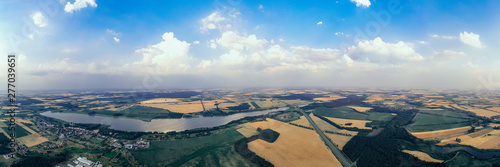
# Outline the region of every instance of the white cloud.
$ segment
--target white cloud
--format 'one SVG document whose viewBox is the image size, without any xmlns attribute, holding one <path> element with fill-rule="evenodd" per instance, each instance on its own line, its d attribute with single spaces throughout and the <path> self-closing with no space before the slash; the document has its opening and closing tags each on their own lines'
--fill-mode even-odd
<svg viewBox="0 0 500 167">
<path fill-rule="evenodd" d="M 120 39 L 116 37 L 113 38 L 116 43 L 119 43 L 120 41 Z"/>
<path fill-rule="evenodd" d="M 244 49 L 261 50 L 263 49 L 264 45 L 268 43 L 268 41 L 264 39 L 259 39 L 254 35 L 250 35 L 247 37 L 241 36 L 236 33 L 237 32 L 230 31 L 228 31 L 223 33 L 222 37 L 219 39 L 217 39 L 217 43 L 221 45 L 230 49 L 235 50 L 240 52 Z"/>
<path fill-rule="evenodd" d="M 436 35 L 431 35 L 431 37 L 439 39 L 445 39 L 449 40 L 453 39 L 457 39 L 457 37 L 455 36 L 442 36 L 438 35 L 434 34 Z"/>
<path fill-rule="evenodd" d="M 88 6 L 93 7 L 97 7 L 95 0 L 77 0 L 72 4 L 69 2 L 67 2 L 64 8 L 65 12 L 69 13 L 73 13 L 73 11 L 79 11 L 80 9 L 88 7 Z"/>
<path fill-rule="evenodd" d="M 473 32 L 469 33 L 468 34 L 465 30 L 463 33 L 460 33 L 460 41 L 464 43 L 465 44 L 478 48 L 480 48 L 484 47 L 480 41 L 479 38 L 480 36 L 477 34 L 471 33 Z"/>
<path fill-rule="evenodd" d="M 202 25 L 199 30 L 203 33 L 210 31 L 210 30 L 219 29 L 219 31 L 223 31 L 228 30 L 232 28 L 232 26 L 230 23 L 231 20 L 238 17 L 241 14 L 236 10 L 232 10 L 227 13 L 227 16 L 222 16 L 220 12 L 216 11 L 212 13 L 208 16 L 204 18 L 200 21 Z"/>
<path fill-rule="evenodd" d="M 194 41 L 193 44 L 199 44 L 201 42 L 197 41 Z"/>
<path fill-rule="evenodd" d="M 344 35 L 344 33 L 342 32 L 338 32 L 334 33 L 336 36 Z"/>
<path fill-rule="evenodd" d="M 318 25 L 322 25 L 324 23 L 321 21 L 316 24 Z"/>
<path fill-rule="evenodd" d="M 456 60 L 462 58 L 463 58 L 467 55 L 463 52 L 459 52 L 451 50 L 444 50 L 440 52 L 435 52 L 433 56 L 430 58 L 434 61 L 441 61 L 448 62 Z"/>
<path fill-rule="evenodd" d="M 33 21 L 34 24 L 39 27 L 43 27 L 47 26 L 48 21 L 40 11 L 36 11 L 32 16 L 31 14 L 31 17 Z"/>
<path fill-rule="evenodd" d="M 217 48 L 217 44 L 215 40 L 210 40 L 209 47 L 212 49 L 216 49 Z"/>
<path fill-rule="evenodd" d="M 259 5 L 258 9 L 263 9 L 263 5 Z"/>
<path fill-rule="evenodd" d="M 284 42 L 285 40 L 282 38 L 279 39 L 280 42 Z"/>
<path fill-rule="evenodd" d="M 368 7 L 372 4 L 371 3 L 369 0 L 349 0 L 352 2 L 356 3 L 356 6 L 359 7 L 367 8 Z"/>
<path fill-rule="evenodd" d="M 159 73 L 176 73 L 185 72 L 190 66 L 190 62 L 194 59 L 189 56 L 190 44 L 185 41 L 181 41 L 174 37 L 174 32 L 167 32 L 162 35 L 163 41 L 157 44 L 136 50 L 135 52 L 140 54 L 143 56 L 143 60 L 139 64 L 143 66 L 155 67 Z"/>
<path fill-rule="evenodd" d="M 113 30 L 107 29 L 106 30 L 107 33 L 112 35 L 113 37 L 114 35 L 113 40 L 117 43 L 121 42 L 119 41 L 121 40 L 117 37 L 121 35 Z"/>
<path fill-rule="evenodd" d="M 360 41 L 357 46 L 353 46 L 348 48 L 348 54 L 353 60 L 358 61 L 362 61 L 371 62 L 379 64 L 398 64 L 408 62 L 420 61 L 425 59 L 419 54 L 415 51 L 410 43 L 406 43 L 401 41 L 397 43 L 387 43 L 383 41 L 379 36 L 373 40 Z"/>
</svg>

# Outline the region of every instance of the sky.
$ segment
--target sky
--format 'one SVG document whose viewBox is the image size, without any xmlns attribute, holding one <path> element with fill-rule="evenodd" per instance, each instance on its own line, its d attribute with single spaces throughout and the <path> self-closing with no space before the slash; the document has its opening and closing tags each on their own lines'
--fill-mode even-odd
<svg viewBox="0 0 500 167">
<path fill-rule="evenodd" d="M 214 0 L 200 1 L 180 0 L 158 1 L 77 0 L 2 0 L 0 7 L 0 55 L 16 54 L 16 82 L 18 89 L 31 90 L 58 90 L 117 89 L 138 90 L 207 88 L 294 87 L 351 88 L 455 89 L 492 90 L 500 89 L 500 11 L 500 1 L 493 0 L 479 1 L 343 0 L 314 1 Z M 0 77 L 7 81 L 7 72 L 1 72 Z M 7 69 L 7 63 L 2 63 L 1 68 Z"/>
</svg>

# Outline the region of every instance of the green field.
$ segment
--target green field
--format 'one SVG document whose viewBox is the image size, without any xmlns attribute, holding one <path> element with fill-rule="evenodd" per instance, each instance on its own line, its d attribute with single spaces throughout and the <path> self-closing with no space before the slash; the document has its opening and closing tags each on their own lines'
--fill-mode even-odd
<svg viewBox="0 0 500 167">
<path fill-rule="evenodd" d="M 413 123 L 407 126 L 407 129 L 412 132 L 417 132 L 430 131 L 447 129 L 461 127 L 470 125 L 470 123 L 469 122 L 473 119 L 459 118 L 442 116 L 434 115 L 423 113 L 418 113 L 413 120 Z"/>
<path fill-rule="evenodd" d="M 447 117 L 463 118 L 466 119 L 474 119 L 465 113 L 461 112 L 459 112 L 451 110 L 427 110 L 423 109 L 425 110 L 420 110 L 419 113 L 426 113 L 434 115 L 439 115 Z"/>
<path fill-rule="evenodd" d="M 448 166 L 459 167 L 463 167 L 482 166 L 487 167 L 496 165 L 500 164 L 500 158 L 494 158 L 486 160 L 482 160 L 476 159 L 470 155 L 464 152 L 457 152 L 456 156 L 449 160 L 444 163 Z"/>
<path fill-rule="evenodd" d="M 1 127 L 5 132 L 9 134 L 13 131 L 14 131 L 15 135 L 15 138 L 19 138 L 25 136 L 32 134 L 20 126 L 15 126 L 15 130 L 14 130 L 10 131 L 8 128 L 7 124 L 5 124 L 5 122 L 0 123 L 3 124 Z"/>
<path fill-rule="evenodd" d="M 235 142 L 245 137 L 235 130 L 231 128 L 218 133 L 203 137 L 184 139 L 169 141 L 152 141 L 150 148 L 139 150 L 130 150 L 133 156 L 137 159 L 139 163 L 144 164 L 150 167 L 157 166 L 256 166 L 249 161 L 245 159 L 234 151 L 233 146 Z"/>
<path fill-rule="evenodd" d="M 393 117 L 390 113 L 370 112 L 366 112 L 362 113 L 355 111 L 355 110 L 348 107 L 344 107 L 328 108 L 320 107 L 322 108 L 315 108 L 313 112 L 314 113 L 322 116 L 338 118 L 349 119 L 363 120 L 378 121 L 388 121 L 392 119 Z"/>
</svg>

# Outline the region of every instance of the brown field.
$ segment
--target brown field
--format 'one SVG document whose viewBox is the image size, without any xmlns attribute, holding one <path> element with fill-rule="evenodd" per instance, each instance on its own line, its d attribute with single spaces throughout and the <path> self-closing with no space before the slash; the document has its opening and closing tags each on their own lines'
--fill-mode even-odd
<svg viewBox="0 0 500 167">
<path fill-rule="evenodd" d="M 250 137 L 256 134 L 258 134 L 257 128 L 254 127 L 246 124 L 242 124 L 244 125 L 240 125 L 237 127 L 237 131 L 246 137 Z"/>
<path fill-rule="evenodd" d="M 325 133 L 325 134 L 333 143 L 337 145 L 338 148 L 342 150 L 343 148 L 349 140 L 350 140 L 355 136 L 348 136 L 336 134 Z"/>
<path fill-rule="evenodd" d="M 423 152 L 417 151 L 406 150 L 402 150 L 403 152 L 413 155 L 413 156 L 418 158 L 419 159 L 427 162 L 431 162 L 442 163 L 443 161 L 444 160 L 440 160 L 433 158 L 427 154 Z"/>
<path fill-rule="evenodd" d="M 464 126 L 466 127 L 462 127 L 450 129 L 441 130 L 433 131 L 422 132 L 410 133 L 413 135 L 418 138 L 425 139 L 433 138 L 437 138 L 443 136 L 445 136 L 453 134 L 463 133 L 471 129 L 471 127 L 469 126 Z"/>
<path fill-rule="evenodd" d="M 311 113 L 310 116 L 311 118 L 322 131 L 329 131 L 341 133 L 346 134 L 351 134 L 351 137 L 349 137 L 349 139 L 353 137 L 353 136 L 357 135 L 358 132 L 345 130 L 346 129 L 339 129 L 325 121 L 315 116 Z M 308 121 L 304 116 L 301 116 L 299 120 L 292 121 L 292 123 L 312 128 L 312 127 Z M 326 134 L 328 134 L 327 132 Z"/>
<path fill-rule="evenodd" d="M 368 123 L 372 121 L 360 120 L 345 119 L 329 117 L 324 117 L 326 118 L 333 122 L 334 122 L 343 127 L 357 127 L 359 129 L 371 129 L 371 127 L 367 127 L 365 126 L 367 122 Z M 348 123 L 352 123 L 352 125 L 344 125 Z"/>
<path fill-rule="evenodd" d="M 369 107 L 364 107 L 352 106 L 348 106 L 348 107 L 353 109 L 359 112 L 365 112 L 374 108 Z"/>
<path fill-rule="evenodd" d="M 263 129 L 269 128 L 280 133 L 280 135 L 276 141 L 272 143 L 269 143 L 260 139 L 248 143 L 249 149 L 276 166 L 342 166 L 332 153 L 326 146 L 317 133 L 313 130 L 298 127 L 285 123 L 271 119 L 267 119 L 267 121 L 256 122 L 247 124 L 255 128 L 259 127 Z"/>
<path fill-rule="evenodd" d="M 164 103 L 179 102 L 180 100 L 176 98 L 155 98 L 157 99 L 153 99 L 140 102 L 140 104 L 144 104 L 157 103 Z"/>
<path fill-rule="evenodd" d="M 303 117 L 305 116 L 300 116 L 300 118 L 301 119 L 290 122 L 292 123 L 308 127 L 312 127 L 307 119 L 308 118 Z"/>
<path fill-rule="evenodd" d="M 430 96 L 424 96 L 427 98 L 444 98 L 444 96 L 432 95 L 428 95 Z"/>
<path fill-rule="evenodd" d="M 285 103 L 293 106 L 302 105 L 309 104 L 313 102 L 302 100 L 280 100 Z"/>
</svg>

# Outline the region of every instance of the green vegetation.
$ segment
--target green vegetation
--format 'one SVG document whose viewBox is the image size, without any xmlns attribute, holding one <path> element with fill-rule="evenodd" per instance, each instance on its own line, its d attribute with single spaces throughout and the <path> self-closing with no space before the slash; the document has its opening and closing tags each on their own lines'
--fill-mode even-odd
<svg viewBox="0 0 500 167">
<path fill-rule="evenodd" d="M 10 152 L 8 146 L 9 148 L 9 139 L 4 133 L 0 133 L 0 154 L 6 154 Z"/>
<path fill-rule="evenodd" d="M 246 138 L 233 128 L 224 130 L 219 133 L 208 136 L 180 140 L 166 141 L 152 141 L 150 148 L 139 150 L 131 150 L 132 155 L 141 163 L 151 167 L 154 166 L 179 166 L 183 165 L 190 166 L 254 166 L 250 162 L 239 155 L 232 149 L 234 143 L 241 139 Z"/>
<path fill-rule="evenodd" d="M 460 127 L 467 126 L 472 124 L 472 120 L 470 119 L 456 117 L 452 117 L 442 116 L 424 113 L 418 113 L 413 120 L 413 123 L 408 126 L 407 127 L 408 130 L 412 132 L 432 131 L 436 130 L 440 130 Z"/>
<path fill-rule="evenodd" d="M 329 108 L 322 107 L 320 108 L 315 108 L 312 113 L 322 116 L 338 118 L 349 119 L 365 120 L 378 121 L 388 121 L 392 119 L 393 117 L 390 113 L 370 112 L 366 112 L 362 113 L 358 112 L 351 108 L 347 107 L 343 107 Z"/>
<path fill-rule="evenodd" d="M 25 129 L 20 126 L 15 126 L 15 129 L 11 130 L 15 133 L 15 137 L 18 138 L 26 136 L 32 134 Z M 8 133 L 12 132 L 8 129 L 8 125 L 4 127 L 0 127 L 6 132 Z M 5 124 L 5 122 L 1 122 L 4 124 Z"/>
<path fill-rule="evenodd" d="M 247 103 L 242 103 L 237 106 L 229 107 L 226 107 L 230 110 L 248 110 L 251 106 Z"/>
</svg>

